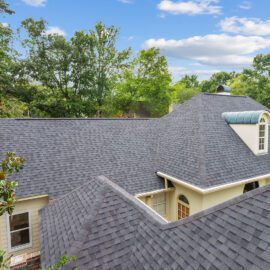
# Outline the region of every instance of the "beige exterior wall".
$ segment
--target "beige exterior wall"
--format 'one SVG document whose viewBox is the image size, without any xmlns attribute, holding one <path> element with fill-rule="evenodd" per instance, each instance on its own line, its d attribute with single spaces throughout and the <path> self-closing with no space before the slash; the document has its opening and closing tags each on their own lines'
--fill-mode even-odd
<svg viewBox="0 0 270 270">
<path fill-rule="evenodd" d="M 231 124 L 230 126 L 238 135 L 251 150 L 255 155 L 263 154 L 268 152 L 268 128 L 266 128 L 265 132 L 265 139 L 266 137 L 265 144 L 265 149 L 267 150 L 260 151 L 259 148 L 259 124 Z M 265 113 L 263 113 L 259 119 L 264 118 L 269 124 L 270 118 L 269 120 L 269 115 Z"/>
<path fill-rule="evenodd" d="M 39 209 L 40 209 L 47 205 L 49 201 L 47 196 L 44 196 L 35 198 L 24 200 L 16 202 L 14 213 L 15 214 L 26 212 L 30 212 L 31 230 L 32 242 L 32 246 L 29 248 L 19 250 L 14 252 L 9 250 L 8 237 L 8 228 L 7 224 L 8 220 L 8 215 L 6 214 L 0 218 L 0 249 L 6 250 L 9 254 L 13 254 L 14 256 L 26 253 L 31 253 L 35 252 L 40 251 L 40 224 Z"/>
<path fill-rule="evenodd" d="M 178 201 L 179 195 L 183 195 L 189 200 L 190 210 L 190 215 L 191 215 L 219 204 L 243 194 L 245 184 L 240 184 L 235 186 L 214 191 L 214 192 L 203 194 L 199 192 L 193 190 L 189 188 L 176 183 L 174 183 L 175 189 L 168 192 L 166 192 L 167 212 L 165 218 L 169 221 L 176 221 L 178 218 Z M 140 199 L 149 206 L 152 206 L 151 196 L 148 195 L 147 197 L 142 196 Z M 269 184 L 270 184 L 270 178 L 266 178 L 259 181 L 259 186 L 263 186 Z"/>
<path fill-rule="evenodd" d="M 258 138 L 259 130 L 258 125 L 254 124 L 233 124 L 229 126 L 238 134 L 238 135 L 250 149 L 254 154 L 258 154 Z"/>
<path fill-rule="evenodd" d="M 202 194 L 196 192 L 192 190 L 185 187 L 179 185 L 175 185 L 175 192 L 171 193 L 170 206 L 171 212 L 170 221 L 174 221 L 178 219 L 178 199 L 180 195 L 183 195 L 188 199 L 190 208 L 190 215 L 194 214 L 202 210 L 202 206 L 203 198 Z"/>
<path fill-rule="evenodd" d="M 215 192 L 207 194 L 204 195 L 203 200 L 203 209 L 206 209 L 236 197 L 242 194 L 243 194 L 243 192 L 245 184 L 241 184 L 230 188 L 219 190 Z M 268 179 L 263 179 L 259 181 L 258 180 L 259 184 L 260 187 L 270 183 L 270 178 Z"/>
</svg>

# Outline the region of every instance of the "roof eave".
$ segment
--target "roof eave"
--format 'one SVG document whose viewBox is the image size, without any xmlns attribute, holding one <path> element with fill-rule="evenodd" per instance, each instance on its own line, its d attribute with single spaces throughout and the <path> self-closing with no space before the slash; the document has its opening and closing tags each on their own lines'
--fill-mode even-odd
<svg viewBox="0 0 270 270">
<path fill-rule="evenodd" d="M 159 176 L 167 179 L 171 181 L 179 184 L 197 192 L 203 194 L 207 194 L 215 192 L 221 190 L 237 186 L 241 184 L 245 184 L 250 182 L 262 180 L 266 178 L 270 177 L 270 173 L 268 174 L 258 176 L 239 180 L 225 184 L 218 185 L 208 188 L 202 188 L 195 185 L 189 183 L 185 181 L 169 175 L 165 173 L 158 171 L 157 174 Z"/>
</svg>

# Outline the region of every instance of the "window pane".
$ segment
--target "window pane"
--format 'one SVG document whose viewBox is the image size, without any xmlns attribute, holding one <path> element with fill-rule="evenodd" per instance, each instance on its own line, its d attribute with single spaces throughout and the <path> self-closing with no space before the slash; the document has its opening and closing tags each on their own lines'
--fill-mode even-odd
<svg viewBox="0 0 270 270">
<path fill-rule="evenodd" d="M 260 131 L 259 135 L 260 137 L 264 137 L 265 136 L 265 132 L 264 131 Z"/>
<path fill-rule="evenodd" d="M 179 200 L 187 204 L 189 204 L 189 202 L 187 198 L 183 195 L 180 195 L 179 198 Z"/>
<path fill-rule="evenodd" d="M 11 247 L 13 248 L 22 245 L 30 243 L 30 236 L 29 229 L 25 229 L 27 230 L 24 230 L 16 232 L 12 232 L 11 235 Z"/>
<path fill-rule="evenodd" d="M 28 213 L 22 213 L 24 214 L 20 214 L 14 215 L 9 217 L 10 223 L 10 231 L 19 230 L 19 229 L 28 228 L 29 226 L 29 220 Z"/>
</svg>

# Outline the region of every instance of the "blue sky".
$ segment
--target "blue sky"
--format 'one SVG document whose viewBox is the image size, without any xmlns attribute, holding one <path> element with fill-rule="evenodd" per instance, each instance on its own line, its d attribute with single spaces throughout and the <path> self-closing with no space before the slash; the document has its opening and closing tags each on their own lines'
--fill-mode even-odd
<svg viewBox="0 0 270 270">
<path fill-rule="evenodd" d="M 68 38 L 77 30 L 93 28 L 95 22 L 102 21 L 108 25 L 114 25 L 121 29 L 118 44 L 119 49 L 131 46 L 134 53 L 143 48 L 154 46 L 160 48 L 162 53 L 167 56 L 170 70 L 175 79 L 179 79 L 184 74 L 198 74 L 201 79 L 207 78 L 214 72 L 221 71 L 240 70 L 244 67 L 249 66 L 255 54 L 269 52 L 270 44 L 270 0 L 162 0 L 27 0 L 7 0 L 15 11 L 15 15 L 1 18 L 2 23 L 8 23 L 14 29 L 19 26 L 21 20 L 31 16 L 36 19 L 43 18 L 49 22 L 48 32 L 63 34 Z"/>
</svg>

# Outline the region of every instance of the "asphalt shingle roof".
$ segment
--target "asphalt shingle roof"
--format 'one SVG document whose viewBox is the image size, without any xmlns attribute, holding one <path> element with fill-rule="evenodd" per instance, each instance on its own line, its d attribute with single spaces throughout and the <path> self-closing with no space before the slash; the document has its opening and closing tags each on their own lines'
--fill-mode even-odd
<svg viewBox="0 0 270 270">
<path fill-rule="evenodd" d="M 270 269 L 270 186 L 266 186 L 247 193 L 220 205 L 179 221 L 167 224 L 144 205 L 109 180 L 103 177 L 92 179 L 89 183 L 53 203 L 41 211 L 42 225 L 42 247 L 41 251 L 43 266 L 48 266 L 59 256 L 65 254 L 77 256 L 76 266 L 80 269 L 190 269 L 232 269 Z"/>
<path fill-rule="evenodd" d="M 160 120 L 162 133 L 160 136 L 158 154 L 159 159 L 158 170 L 169 175 L 185 181 L 202 188 L 206 188 L 270 173 L 270 154 L 265 155 L 256 156 L 225 121 L 222 116 L 222 112 L 232 112 L 266 110 L 268 109 L 255 101 L 248 97 L 229 96 L 210 94 L 200 94 L 184 104 L 177 107 L 171 114 Z"/>
<path fill-rule="evenodd" d="M 61 196 L 86 183 L 90 176 L 105 175 L 109 177 L 132 194 L 162 188 L 162 181 L 155 175 L 154 162 L 155 153 L 153 128 L 148 120 L 62 120 L 27 120 L 1 119 L 0 124 L 0 148 L 2 154 L 8 151 L 14 151 L 26 159 L 25 167 L 17 177 L 19 184 L 16 196 L 23 197 L 40 194 L 48 194 L 52 197 Z"/>
<path fill-rule="evenodd" d="M 248 97 L 227 96 L 208 94 L 200 94 L 183 104 L 178 106 L 173 112 L 160 119 L 138 120 L 104 120 L 45 119 L 0 119 L 1 154 L 12 150 L 26 158 L 26 165 L 23 171 L 18 175 L 19 185 L 17 192 L 17 197 L 24 197 L 41 194 L 47 194 L 51 197 L 59 197 L 86 183 L 90 177 L 101 175 L 106 176 L 132 194 L 140 193 L 162 188 L 164 183 L 155 173 L 159 171 L 175 177 L 202 188 L 206 188 L 270 173 L 270 155 L 255 156 L 252 152 L 231 128 L 222 117 L 222 113 L 227 112 L 269 110 Z"/>
</svg>

